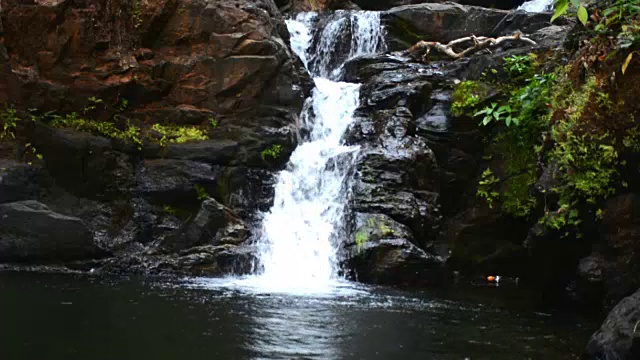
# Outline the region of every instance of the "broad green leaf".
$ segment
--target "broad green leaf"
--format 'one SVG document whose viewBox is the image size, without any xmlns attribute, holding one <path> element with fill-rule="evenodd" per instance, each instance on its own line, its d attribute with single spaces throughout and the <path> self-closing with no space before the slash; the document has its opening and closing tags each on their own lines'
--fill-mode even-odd
<svg viewBox="0 0 640 360">
<path fill-rule="evenodd" d="M 556 0 L 555 3 L 555 12 L 551 19 L 551 23 L 552 22 L 559 17 L 563 15 L 567 12 L 569 5 L 569 1 L 567 0 Z"/>
<path fill-rule="evenodd" d="M 632 59 L 633 55 L 633 52 L 631 52 L 627 57 L 622 66 L 622 72 L 624 75 L 626 71 L 629 64 Z"/>
<path fill-rule="evenodd" d="M 578 18 L 582 24 L 586 26 L 588 19 L 588 14 L 587 9 L 583 6 L 579 6 L 577 14 Z"/>
<path fill-rule="evenodd" d="M 580 0 L 571 0 L 571 3 L 576 7 L 580 7 L 581 5 Z"/>
</svg>

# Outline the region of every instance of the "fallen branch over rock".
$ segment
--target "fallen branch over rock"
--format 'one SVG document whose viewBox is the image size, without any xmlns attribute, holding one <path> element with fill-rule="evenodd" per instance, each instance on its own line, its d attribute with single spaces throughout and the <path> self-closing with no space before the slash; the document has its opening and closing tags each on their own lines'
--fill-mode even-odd
<svg viewBox="0 0 640 360">
<path fill-rule="evenodd" d="M 536 42 L 524 36 L 519 32 L 509 36 L 504 36 L 496 38 L 470 36 L 454 40 L 446 44 L 436 42 L 420 41 L 410 48 L 404 51 L 402 55 L 408 55 L 418 60 L 427 61 L 427 56 L 434 50 L 454 60 L 460 59 L 467 56 L 484 49 L 496 47 L 505 42 L 510 41 L 520 41 L 535 46 Z M 469 42 L 472 42 L 472 46 L 458 52 L 455 51 L 454 47 L 459 47 Z"/>
</svg>

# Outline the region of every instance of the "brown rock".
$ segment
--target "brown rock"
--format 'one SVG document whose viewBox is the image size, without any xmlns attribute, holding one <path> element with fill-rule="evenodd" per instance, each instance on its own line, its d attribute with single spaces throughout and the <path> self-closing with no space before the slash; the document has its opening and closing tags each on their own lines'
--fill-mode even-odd
<svg viewBox="0 0 640 360">
<path fill-rule="evenodd" d="M 46 1 L 1 0 L 0 27 L 4 26 L 4 38 L 0 38 L 0 101 L 10 100 L 19 109 L 36 108 L 41 111 L 80 112 L 91 97 L 101 98 L 106 104 L 118 104 L 125 98 L 129 103 L 123 116 L 147 123 L 205 124 L 213 117 L 217 122 L 216 133 L 227 139 L 232 131 L 236 141 L 248 136 L 264 138 L 264 128 L 268 127 L 291 133 L 309 86 L 308 76 L 288 45 L 288 34 L 282 17 L 273 0 L 154 0 L 134 2 L 128 0 Z M 284 140 L 294 142 L 295 136 L 287 136 Z"/>
</svg>

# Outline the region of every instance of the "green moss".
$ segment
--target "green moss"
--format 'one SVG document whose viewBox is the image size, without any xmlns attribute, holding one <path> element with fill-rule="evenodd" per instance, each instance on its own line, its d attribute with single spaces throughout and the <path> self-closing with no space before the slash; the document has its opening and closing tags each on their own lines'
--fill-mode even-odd
<svg viewBox="0 0 640 360">
<path fill-rule="evenodd" d="M 151 129 L 160 135 L 159 142 L 161 146 L 165 146 L 169 143 L 175 143 L 179 144 L 194 141 L 199 141 L 208 140 L 208 136 L 199 128 L 191 126 L 167 126 L 158 124 L 154 124 Z"/>
<path fill-rule="evenodd" d="M 474 81 L 462 81 L 455 86 L 454 91 L 452 95 L 451 114 L 456 117 L 467 116 L 473 116 L 478 106 L 488 94 L 488 89 L 479 83 Z"/>
<path fill-rule="evenodd" d="M 108 121 L 102 121 L 87 119 L 79 116 L 74 112 L 64 116 L 54 115 L 51 124 L 52 126 L 60 128 L 71 128 L 79 131 L 83 131 L 103 136 L 108 138 L 131 142 L 141 149 L 143 144 L 140 138 L 140 129 L 126 120 L 124 126 L 118 127 L 114 122 Z"/>
<path fill-rule="evenodd" d="M 368 233 L 366 229 L 361 229 L 355 233 L 356 249 L 358 253 L 360 253 L 364 247 L 365 243 L 369 241 L 369 237 Z"/>
</svg>

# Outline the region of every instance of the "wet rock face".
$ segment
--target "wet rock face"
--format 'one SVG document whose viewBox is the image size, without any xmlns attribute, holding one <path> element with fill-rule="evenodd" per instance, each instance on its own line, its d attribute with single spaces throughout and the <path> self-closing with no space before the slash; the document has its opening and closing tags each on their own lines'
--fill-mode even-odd
<svg viewBox="0 0 640 360">
<path fill-rule="evenodd" d="M 189 248 L 201 245 L 218 245 L 225 244 L 238 245 L 243 243 L 248 237 L 249 231 L 243 221 L 228 208 L 213 199 L 206 199 L 202 204 L 200 209 L 195 218 L 187 223 L 179 233 L 167 239 L 163 246 L 172 250 Z"/>
<path fill-rule="evenodd" d="M 24 124 L 24 138 L 43 155 L 42 167 L 13 162 L 14 154 L 0 143 L 0 204 L 36 199 L 50 208 L 51 216 L 69 217 L 71 224 L 83 229 L 79 236 L 103 250 L 96 255 L 105 259 L 86 262 L 91 256 L 52 257 L 65 262 L 78 259 L 85 261 L 79 268 L 101 268 L 112 271 L 173 272 L 219 274 L 230 270 L 247 271 L 254 256 L 245 244 L 257 212 L 269 208 L 273 195 L 273 172 L 282 166 L 297 143 L 297 121 L 312 82 L 298 58 L 292 53 L 284 20 L 273 0 L 174 0 L 54 1 L 0 0 L 0 102 L 14 105 L 18 110 L 35 109 L 41 114 L 48 111 L 64 114 L 74 111 L 81 114 L 92 96 L 109 105 L 128 103 L 117 114 L 139 124 L 207 125 L 214 119 L 217 126 L 209 132 L 211 140 L 176 144 L 147 144 L 141 149 L 126 143 L 68 129 L 52 128 L 40 122 Z M 275 145 L 281 146 L 282 152 L 276 159 L 263 159 L 261 152 Z M 1 262 L 21 261 L 21 255 L 6 250 Z M 96 120 L 110 119 L 113 106 L 105 107 Z M 45 256 L 28 256 L 37 262 Z"/>
<path fill-rule="evenodd" d="M 637 240 L 640 236 L 640 196 L 636 194 L 623 194 L 610 199 L 607 202 L 600 232 L 600 241 L 596 244 L 594 253 L 581 261 L 591 269 L 587 272 L 591 281 L 587 282 L 583 287 L 585 291 L 594 286 L 599 286 L 604 294 L 604 308 L 609 309 L 623 297 L 631 293 L 640 286 L 640 261 L 640 245 Z M 578 268 L 581 278 L 585 278 L 583 267 Z"/>
<path fill-rule="evenodd" d="M 476 79 L 489 67 L 500 67 L 505 56 L 528 53 L 530 48 L 515 44 L 454 62 L 433 60 L 428 64 L 419 64 L 393 53 L 361 57 L 350 60 L 343 67 L 342 80 L 362 83 L 360 103 L 354 123 L 346 135 L 347 144 L 360 145 L 360 156 L 357 164 L 350 207 L 352 211 L 351 238 L 345 249 L 348 267 L 354 270 L 355 276 L 364 281 L 414 284 L 435 281 L 445 260 L 455 269 L 473 273 L 508 273 L 518 277 L 532 263 L 524 243 L 530 224 L 506 217 L 477 200 L 476 187 L 485 164 L 482 156 L 486 145 L 482 131 L 472 119 L 454 118 L 449 113 L 453 85 L 456 80 Z M 558 46 L 568 27 L 548 28 L 549 14 L 511 14 L 506 11 L 462 6 L 455 4 L 430 4 L 394 8 L 381 14 L 387 30 L 387 43 L 391 49 L 405 49 L 416 41 L 400 41 L 416 34 L 420 37 L 443 42 L 471 34 L 494 35 L 510 34 L 517 29 L 530 32 L 543 49 Z M 578 254 L 563 270 L 571 272 L 582 254 Z"/>
<path fill-rule="evenodd" d="M 637 331 L 640 320 L 640 289 L 632 295 L 623 299 L 615 307 L 608 315 L 606 319 L 600 328 L 591 338 L 586 348 L 585 359 L 635 359 L 640 358 L 640 333 Z"/>
<path fill-rule="evenodd" d="M 52 211 L 45 205 L 36 201 L 22 201 L 0 205 L 0 261 L 41 262 L 55 262 L 96 257 L 102 253 L 93 241 L 92 235 L 81 219 L 62 215 Z"/>
<path fill-rule="evenodd" d="M 80 2 L 67 0 L 42 2 L 2 0 L 2 22 L 10 76 L 4 79 L 0 76 L 0 99 L 8 100 L 20 108 L 35 108 L 42 111 L 80 111 L 92 96 L 112 105 L 124 99 L 129 102 L 124 116 L 152 122 L 183 124 L 200 124 L 212 117 L 218 122 L 218 137 L 248 143 L 265 143 L 264 138 L 282 139 L 292 143 L 294 136 L 282 137 L 273 130 L 291 134 L 308 86 L 308 79 L 299 62 L 287 46 L 288 36 L 282 17 L 272 0 L 244 0 L 240 1 L 204 0 L 101 1 L 93 0 Z"/>
<path fill-rule="evenodd" d="M 345 248 L 348 268 L 352 270 L 351 276 L 360 281 L 370 283 L 396 285 L 425 285 L 437 283 L 441 278 L 441 271 L 445 258 L 426 252 L 415 244 L 415 239 L 412 232 L 408 227 L 388 216 L 379 213 L 374 214 L 358 212 L 355 219 L 355 230 L 353 241 L 348 243 Z"/>
<path fill-rule="evenodd" d="M 521 11 L 517 12 L 479 7 L 467 6 L 451 3 L 428 3 L 419 5 L 399 7 L 383 12 L 382 19 L 389 34 L 389 46 L 391 50 L 402 50 L 411 46 L 420 40 L 446 42 L 470 35 L 483 36 L 495 36 L 505 34 L 512 34 L 517 31 L 530 34 L 549 25 L 550 15 L 542 13 L 538 14 L 525 13 Z M 555 25 L 565 25 L 567 20 L 554 22 Z"/>
<path fill-rule="evenodd" d="M 430 252 L 439 224 L 438 180 L 439 172 L 434 153 L 427 145 L 424 138 L 416 134 L 416 120 L 427 112 L 432 92 L 431 77 L 421 65 L 411 64 L 381 55 L 352 60 L 345 65 L 345 80 L 350 81 L 363 81 L 360 97 L 360 106 L 356 111 L 355 121 L 346 136 L 348 144 L 361 146 L 352 191 L 352 210 L 354 217 L 352 242 L 346 245 L 347 262 L 359 280 L 378 283 L 415 284 L 435 282 L 435 275 L 444 263 L 444 258 Z"/>
</svg>

